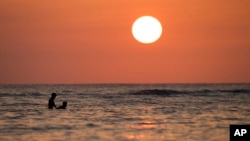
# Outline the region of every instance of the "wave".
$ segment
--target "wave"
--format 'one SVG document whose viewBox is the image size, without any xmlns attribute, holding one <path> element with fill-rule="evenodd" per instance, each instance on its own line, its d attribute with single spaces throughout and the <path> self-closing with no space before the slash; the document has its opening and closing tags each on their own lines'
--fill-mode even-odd
<svg viewBox="0 0 250 141">
<path fill-rule="evenodd" d="M 42 96 L 46 95 L 38 92 L 36 93 L 37 92 L 33 92 L 31 93 L 0 93 L 0 97 L 9 97 L 13 96 L 17 97 L 18 96 L 22 97 L 29 96 Z"/>
<path fill-rule="evenodd" d="M 179 90 L 163 89 L 146 89 L 144 90 L 140 90 L 135 92 L 131 92 L 130 94 L 135 95 L 156 95 L 163 96 L 180 95 L 186 94 L 201 95 L 212 94 L 216 94 L 220 93 L 220 94 L 224 93 L 229 94 L 250 94 L 250 89 L 241 89 L 225 90 L 211 90 L 207 89 L 199 90 L 192 91 L 194 90 Z"/>
<path fill-rule="evenodd" d="M 235 89 L 233 90 L 217 90 L 220 92 L 233 93 L 243 93 L 250 94 L 250 89 Z"/>
<path fill-rule="evenodd" d="M 133 95 L 162 95 L 160 96 L 175 94 L 181 94 L 181 92 L 180 91 L 172 90 L 158 89 L 149 89 L 145 90 L 142 90 L 135 92 L 130 93 Z"/>
</svg>

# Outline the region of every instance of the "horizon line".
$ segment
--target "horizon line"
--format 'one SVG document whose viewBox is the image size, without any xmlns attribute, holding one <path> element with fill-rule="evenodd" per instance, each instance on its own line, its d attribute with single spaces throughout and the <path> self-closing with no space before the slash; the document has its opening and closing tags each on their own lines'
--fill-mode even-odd
<svg viewBox="0 0 250 141">
<path fill-rule="evenodd" d="M 156 82 L 154 83 L 150 82 L 152 83 L 142 82 L 138 83 L 134 82 L 129 83 L 125 82 L 127 83 L 120 82 L 122 83 L 110 83 L 105 82 L 101 83 L 0 83 L 0 85 L 193 85 L 195 84 L 200 85 L 198 84 L 202 85 L 211 84 L 211 85 L 214 84 L 250 84 L 250 82 L 178 82 L 172 83 L 168 82 L 164 83 Z"/>
</svg>

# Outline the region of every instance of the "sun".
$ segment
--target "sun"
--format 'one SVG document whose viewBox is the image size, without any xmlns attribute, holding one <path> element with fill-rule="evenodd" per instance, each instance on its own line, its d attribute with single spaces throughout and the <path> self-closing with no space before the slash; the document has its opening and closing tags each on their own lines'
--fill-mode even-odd
<svg viewBox="0 0 250 141">
<path fill-rule="evenodd" d="M 160 21 L 155 18 L 151 16 L 143 16 L 141 17 L 140 17 L 133 23 L 132 28 L 132 33 L 135 39 L 140 42 L 145 44 L 149 44 L 154 42 L 158 40 L 160 37 L 162 33 L 162 27 Z"/>
</svg>

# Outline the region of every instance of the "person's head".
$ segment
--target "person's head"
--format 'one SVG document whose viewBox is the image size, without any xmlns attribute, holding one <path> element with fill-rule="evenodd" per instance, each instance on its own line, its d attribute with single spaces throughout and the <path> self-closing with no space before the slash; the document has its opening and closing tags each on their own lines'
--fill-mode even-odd
<svg viewBox="0 0 250 141">
<path fill-rule="evenodd" d="M 56 93 L 52 93 L 51 96 L 53 98 L 54 98 L 58 95 Z"/>
<path fill-rule="evenodd" d="M 65 101 L 63 101 L 63 106 L 66 107 L 67 106 L 67 102 Z"/>
</svg>

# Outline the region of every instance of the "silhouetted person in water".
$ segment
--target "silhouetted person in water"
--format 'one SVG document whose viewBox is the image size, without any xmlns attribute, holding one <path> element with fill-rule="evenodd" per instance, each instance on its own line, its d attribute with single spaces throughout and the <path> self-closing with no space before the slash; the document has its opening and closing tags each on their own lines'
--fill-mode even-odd
<svg viewBox="0 0 250 141">
<path fill-rule="evenodd" d="M 56 98 L 57 94 L 56 93 L 52 93 L 51 96 L 51 97 L 48 102 L 48 109 L 53 109 L 53 107 L 57 108 L 56 107 L 54 100 Z"/>
<path fill-rule="evenodd" d="M 61 104 L 63 105 L 57 108 L 58 109 L 66 109 L 67 105 L 67 102 L 65 101 Z"/>
</svg>

